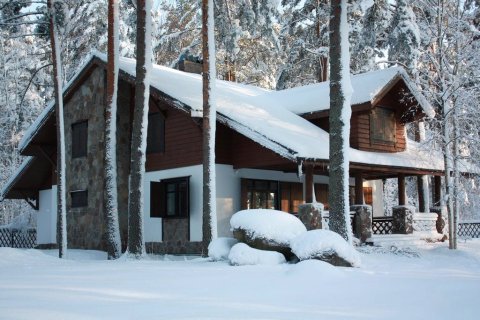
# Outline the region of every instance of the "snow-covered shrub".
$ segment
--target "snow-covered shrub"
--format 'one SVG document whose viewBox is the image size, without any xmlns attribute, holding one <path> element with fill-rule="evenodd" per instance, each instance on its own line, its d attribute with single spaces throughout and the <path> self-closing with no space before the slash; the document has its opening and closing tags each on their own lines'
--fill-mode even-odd
<svg viewBox="0 0 480 320">
<path fill-rule="evenodd" d="M 285 257 L 281 253 L 273 251 L 268 251 L 252 248 L 247 245 L 243 243 L 238 243 L 231 248 L 230 253 L 228 257 L 230 262 L 230 264 L 239 266 L 244 265 L 274 265 L 284 263 L 286 262 Z"/>
<path fill-rule="evenodd" d="M 214 261 L 226 260 L 227 259 L 231 249 L 234 245 L 238 243 L 237 239 L 225 237 L 221 237 L 215 239 L 211 241 L 208 247 L 208 256 Z"/>
<path fill-rule="evenodd" d="M 295 238 L 291 243 L 292 252 L 301 260 L 313 259 L 317 259 L 328 262 L 334 265 L 341 266 L 351 266 L 358 267 L 360 264 L 360 257 L 357 251 L 350 245 L 337 233 L 327 230 L 317 229 L 319 230 L 312 230 L 304 233 Z"/>
<path fill-rule="evenodd" d="M 302 222 L 293 215 L 280 211 L 268 209 L 257 209 L 253 210 L 246 210 L 240 211 L 233 215 L 230 221 L 231 226 L 234 236 L 239 242 L 243 242 L 254 248 L 262 250 L 278 251 L 283 254 L 288 258 L 292 257 L 290 246 L 290 241 L 302 233 L 306 232 L 306 228 Z"/>
</svg>

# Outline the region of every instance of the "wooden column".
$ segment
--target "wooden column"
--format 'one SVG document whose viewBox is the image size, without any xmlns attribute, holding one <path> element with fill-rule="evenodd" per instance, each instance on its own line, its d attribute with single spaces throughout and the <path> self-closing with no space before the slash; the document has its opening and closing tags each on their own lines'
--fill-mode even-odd
<svg viewBox="0 0 480 320">
<path fill-rule="evenodd" d="M 398 195 L 399 205 L 406 205 L 406 194 L 405 181 L 405 177 L 403 174 L 399 174 L 398 179 Z"/>
<path fill-rule="evenodd" d="M 433 206 L 440 206 L 441 204 L 441 176 L 434 176 L 434 188 Z"/>
<path fill-rule="evenodd" d="M 311 164 L 306 164 L 305 167 L 305 202 L 308 203 L 312 203 L 313 201 L 314 184 L 313 179 L 313 172 L 314 166 Z"/>
<path fill-rule="evenodd" d="M 363 178 L 361 173 L 357 173 L 355 176 L 355 204 L 358 205 L 363 205 L 364 203 L 363 183 Z"/>
<path fill-rule="evenodd" d="M 422 176 L 418 176 L 417 179 L 417 189 L 419 205 L 419 212 L 425 212 L 429 211 L 429 208 L 425 208 L 425 196 L 429 196 L 427 195 L 425 195 L 423 191 L 424 190 L 423 179 L 422 181 Z"/>
</svg>

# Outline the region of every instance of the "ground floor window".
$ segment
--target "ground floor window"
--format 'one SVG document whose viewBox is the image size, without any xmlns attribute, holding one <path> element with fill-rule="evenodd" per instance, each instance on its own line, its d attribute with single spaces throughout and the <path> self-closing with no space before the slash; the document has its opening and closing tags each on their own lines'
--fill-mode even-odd
<svg viewBox="0 0 480 320">
<path fill-rule="evenodd" d="M 86 190 L 78 190 L 70 192 L 71 200 L 71 208 L 76 208 L 87 207 L 88 205 L 88 191 Z"/>
<path fill-rule="evenodd" d="M 242 179 L 243 188 L 242 192 L 242 196 L 245 200 L 243 207 L 246 209 L 278 209 L 278 197 L 279 185 L 277 181 L 261 180 L 246 179 Z"/>
<path fill-rule="evenodd" d="M 151 181 L 150 208 L 150 217 L 171 218 L 185 218 L 189 216 L 189 177 L 182 177 L 178 178 L 161 180 L 160 182 Z"/>
</svg>

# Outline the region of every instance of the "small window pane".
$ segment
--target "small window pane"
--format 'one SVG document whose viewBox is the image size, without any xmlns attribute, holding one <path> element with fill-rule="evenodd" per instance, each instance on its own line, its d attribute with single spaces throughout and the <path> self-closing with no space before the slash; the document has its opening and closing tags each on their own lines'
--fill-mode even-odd
<svg viewBox="0 0 480 320">
<path fill-rule="evenodd" d="M 88 121 L 83 121 L 72 124 L 72 158 L 86 157 L 87 153 L 88 131 Z"/>
<path fill-rule="evenodd" d="M 88 206 L 88 192 L 87 190 L 83 190 L 81 191 L 75 191 L 71 192 L 71 207 L 74 208 L 84 207 Z"/>
<path fill-rule="evenodd" d="M 166 211 L 167 216 L 175 216 L 176 212 L 175 192 L 170 192 L 168 193 L 167 194 L 166 200 L 167 208 L 167 213 Z"/>
<path fill-rule="evenodd" d="M 148 114 L 147 144 L 146 154 L 156 153 L 160 153 L 165 151 L 165 120 L 163 114 L 159 112 Z"/>
</svg>

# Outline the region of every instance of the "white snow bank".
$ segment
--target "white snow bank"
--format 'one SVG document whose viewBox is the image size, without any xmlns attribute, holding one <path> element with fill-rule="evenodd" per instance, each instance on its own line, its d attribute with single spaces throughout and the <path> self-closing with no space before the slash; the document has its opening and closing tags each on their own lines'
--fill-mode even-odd
<svg viewBox="0 0 480 320">
<path fill-rule="evenodd" d="M 252 239 L 260 238 L 272 240 L 279 244 L 285 245 L 289 245 L 291 240 L 303 233 L 306 232 L 306 228 L 302 222 L 299 219 L 292 215 L 282 211 L 267 209 L 253 209 L 251 210 L 243 210 L 236 213 L 231 217 L 230 224 L 232 229 L 242 229 L 246 231 L 249 237 L 254 238 Z"/>
<path fill-rule="evenodd" d="M 211 241 L 208 247 L 208 255 L 212 260 L 217 261 L 224 260 L 228 259 L 228 256 L 232 247 L 239 242 L 236 239 L 232 238 L 224 237 L 220 237 Z"/>
<path fill-rule="evenodd" d="M 246 265 L 275 265 L 279 264 L 286 263 L 286 259 L 281 253 L 273 251 L 268 251 L 256 249 L 252 248 L 247 245 L 243 243 L 238 243 L 231 248 L 228 258 L 231 264 L 239 266 Z"/>
<path fill-rule="evenodd" d="M 289 271 L 289 275 L 302 277 L 306 274 L 314 274 L 325 279 L 328 278 L 335 277 L 335 279 L 344 276 L 343 269 L 334 266 L 326 262 L 319 260 L 305 260 L 291 265 L 291 269 Z"/>
<path fill-rule="evenodd" d="M 323 253 L 335 252 L 340 257 L 352 263 L 352 265 L 357 267 L 360 266 L 360 254 L 339 235 L 333 231 L 318 229 L 320 230 L 312 230 L 304 233 L 292 240 L 291 245 L 292 252 L 301 260 L 306 260 L 319 256 Z"/>
</svg>

